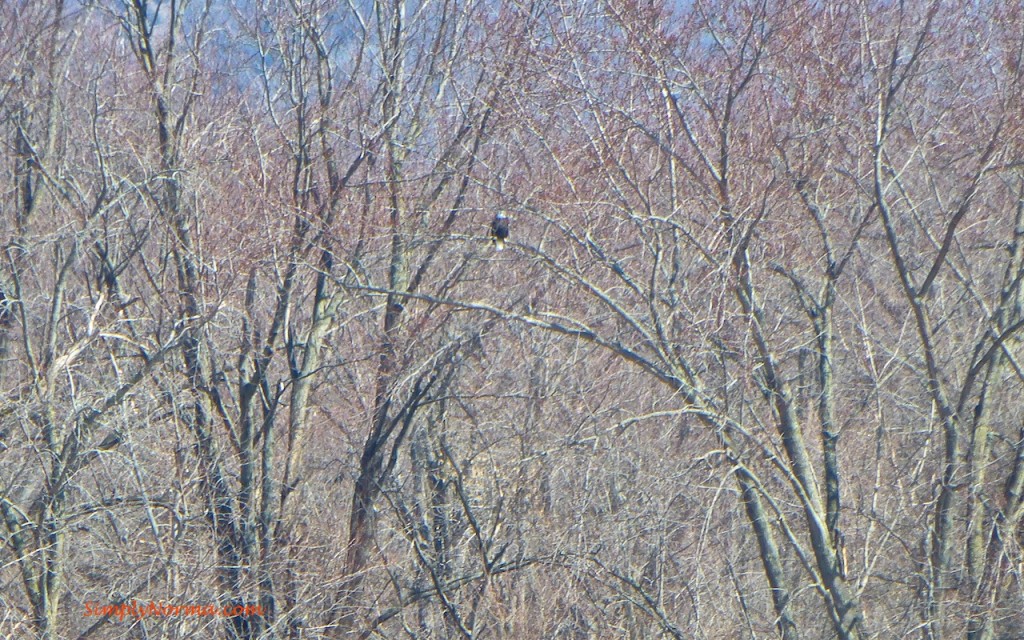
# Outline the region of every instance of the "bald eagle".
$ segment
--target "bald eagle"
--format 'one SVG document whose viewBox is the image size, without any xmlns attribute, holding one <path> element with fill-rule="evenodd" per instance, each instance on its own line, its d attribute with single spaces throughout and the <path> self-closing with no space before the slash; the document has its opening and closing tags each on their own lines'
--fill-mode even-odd
<svg viewBox="0 0 1024 640">
<path fill-rule="evenodd" d="M 509 219 L 505 214 L 498 212 L 492 222 L 490 228 L 490 237 L 492 243 L 498 251 L 503 250 L 507 239 L 509 235 Z"/>
</svg>

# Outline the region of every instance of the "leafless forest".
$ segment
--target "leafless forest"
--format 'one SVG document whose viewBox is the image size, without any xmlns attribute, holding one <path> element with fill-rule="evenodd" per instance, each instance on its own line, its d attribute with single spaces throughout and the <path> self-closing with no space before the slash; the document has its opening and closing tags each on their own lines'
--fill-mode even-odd
<svg viewBox="0 0 1024 640">
<path fill-rule="evenodd" d="M 1024 638 L 1024 3 L 1004 2 L 714 0 L 6 0 L 0 14 L 0 637 L 27 639 L 597 638 L 1010 640 Z M 92 607 L 134 602 L 263 606 L 263 615 L 230 617 L 89 615 Z M 497 211 L 510 217 L 509 246 L 497 252 L 486 236 Z"/>
</svg>

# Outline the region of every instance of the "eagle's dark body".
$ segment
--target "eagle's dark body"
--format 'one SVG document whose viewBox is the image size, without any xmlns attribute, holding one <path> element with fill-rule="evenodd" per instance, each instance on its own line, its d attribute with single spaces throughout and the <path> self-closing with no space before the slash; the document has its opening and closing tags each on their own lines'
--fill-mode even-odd
<svg viewBox="0 0 1024 640">
<path fill-rule="evenodd" d="M 504 213 L 498 213 L 492 221 L 490 229 L 490 238 L 497 251 L 503 250 L 505 246 L 506 241 L 509 236 L 509 219 Z"/>
</svg>

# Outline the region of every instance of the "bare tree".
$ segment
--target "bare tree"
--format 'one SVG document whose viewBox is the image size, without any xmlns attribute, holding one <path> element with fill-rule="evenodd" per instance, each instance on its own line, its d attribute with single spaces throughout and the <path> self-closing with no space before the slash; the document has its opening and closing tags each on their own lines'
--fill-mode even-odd
<svg viewBox="0 0 1024 640">
<path fill-rule="evenodd" d="M 0 5 L 0 211 L 3 251 L 0 275 L 0 634 L 45 638 L 552 637 L 1006 638 L 1021 635 L 1024 472 L 1021 347 L 1024 246 L 1021 91 L 1022 19 L 1019 7 L 930 3 L 537 2 L 268 0 L 229 3 L 130 1 Z M 198 617 L 92 615 L 95 606 L 137 602 L 263 606 L 261 615 Z M 496 252 L 486 238 L 499 211 L 510 226 L 505 250 Z"/>
</svg>

